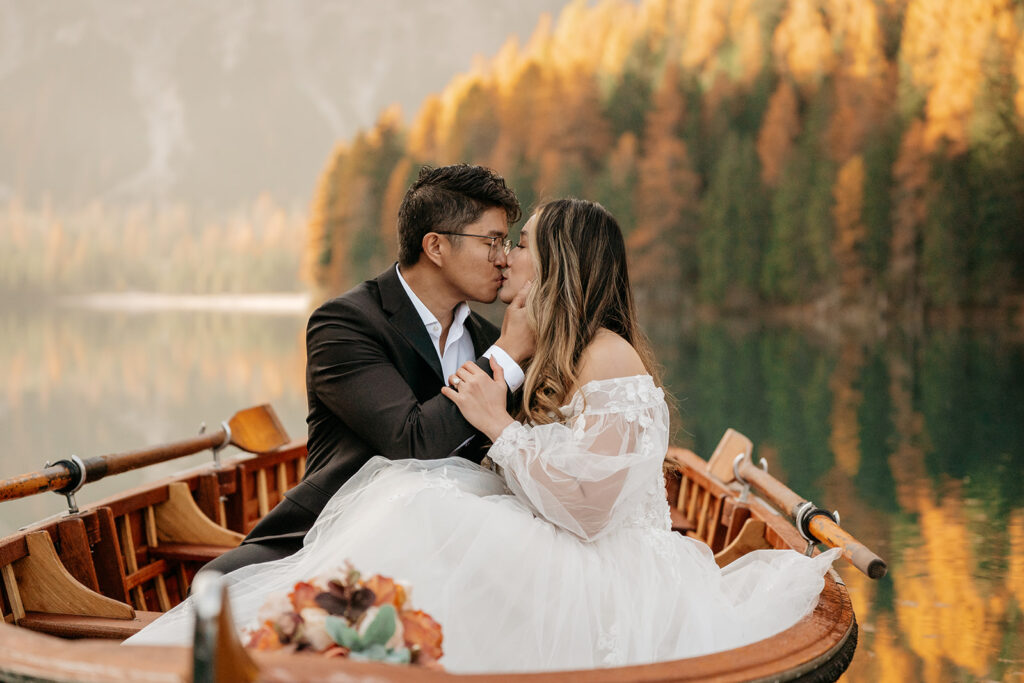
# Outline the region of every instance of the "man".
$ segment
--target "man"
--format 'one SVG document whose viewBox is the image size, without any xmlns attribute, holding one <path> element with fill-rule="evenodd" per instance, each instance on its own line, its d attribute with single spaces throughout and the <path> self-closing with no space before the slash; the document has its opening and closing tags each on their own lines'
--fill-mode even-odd
<svg viewBox="0 0 1024 683">
<path fill-rule="evenodd" d="M 403 200 L 398 216 L 399 264 L 317 309 L 310 318 L 307 330 L 308 455 L 305 476 L 251 531 L 241 545 L 206 566 L 223 572 L 293 554 L 329 499 L 370 457 L 434 459 L 456 454 L 478 461 L 482 458 L 481 437 L 440 389 L 460 365 L 473 359 L 489 373 L 492 356 L 502 367 L 512 392 L 523 382 L 519 363 L 533 353 L 533 336 L 528 327 L 521 297 L 507 309 L 501 331 L 468 308 L 467 301 L 492 302 L 501 287 L 510 244 L 507 228 L 520 217 L 519 202 L 502 178 L 486 168 L 459 164 L 435 169 L 424 167 Z"/>
</svg>

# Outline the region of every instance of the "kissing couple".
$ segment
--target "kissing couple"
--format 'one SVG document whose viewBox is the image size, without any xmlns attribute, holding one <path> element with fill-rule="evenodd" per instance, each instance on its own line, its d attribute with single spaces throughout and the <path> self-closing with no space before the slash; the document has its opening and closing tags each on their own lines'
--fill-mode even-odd
<svg viewBox="0 0 1024 683">
<path fill-rule="evenodd" d="M 614 217 L 599 204 L 579 199 L 552 200 L 533 212 L 514 245 L 507 233 L 520 216 L 518 199 L 502 178 L 486 168 L 461 165 L 422 169 L 398 210 L 398 264 L 313 312 L 307 329 L 308 457 L 304 478 L 251 531 L 243 543 L 207 566 L 226 573 L 237 624 L 251 624 L 267 596 L 350 561 L 360 568 L 411 582 L 417 604 L 444 627 L 444 667 L 453 672 L 539 671 L 639 664 L 706 654 L 754 642 L 790 627 L 814 607 L 836 550 L 810 558 L 790 550 L 757 550 L 720 570 L 707 544 L 672 532 L 662 470 L 669 439 L 669 413 L 651 349 L 637 322 L 622 232 Z M 191 641 L 192 599 L 182 603 L 127 641 L 133 644 L 184 644 Z M 509 304 L 500 330 L 469 309 L 468 301 L 491 302 L 497 298 Z"/>
</svg>

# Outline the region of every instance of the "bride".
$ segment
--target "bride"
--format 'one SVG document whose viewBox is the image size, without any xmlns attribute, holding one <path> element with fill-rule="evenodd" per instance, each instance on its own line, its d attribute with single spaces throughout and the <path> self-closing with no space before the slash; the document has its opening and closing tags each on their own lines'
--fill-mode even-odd
<svg viewBox="0 0 1024 683">
<path fill-rule="evenodd" d="M 518 247 L 509 261 L 508 284 L 529 286 L 526 304 L 537 332 L 536 352 L 527 370 L 518 420 L 508 414 L 502 369 L 492 361 L 493 378 L 471 362 L 459 369 L 443 392 L 475 427 L 491 439 L 492 470 L 457 457 L 432 461 L 372 459 L 333 496 L 305 538 L 303 548 L 291 557 L 239 569 L 227 575 L 235 618 L 242 625 L 252 622 L 266 597 L 350 560 L 358 567 L 412 583 L 415 603 L 444 626 L 444 667 L 453 672 L 533 671 L 638 664 L 705 654 L 751 643 L 791 626 L 814 607 L 836 550 L 810 558 L 793 551 L 755 551 L 720 570 L 706 544 L 671 531 L 661 464 L 668 446 L 669 414 L 649 347 L 636 321 L 621 230 L 613 217 L 597 203 L 568 198 L 543 205 L 524 226 Z M 191 600 L 187 600 L 126 642 L 134 644 L 187 643 L 191 636 Z"/>
</svg>

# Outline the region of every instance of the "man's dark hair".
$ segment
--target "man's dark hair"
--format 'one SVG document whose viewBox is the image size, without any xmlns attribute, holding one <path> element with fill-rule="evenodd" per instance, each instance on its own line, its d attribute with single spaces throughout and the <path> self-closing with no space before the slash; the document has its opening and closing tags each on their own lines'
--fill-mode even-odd
<svg viewBox="0 0 1024 683">
<path fill-rule="evenodd" d="M 421 169 L 417 179 L 408 190 L 398 211 L 398 259 L 401 266 L 410 266 L 416 263 L 422 250 L 423 237 L 430 232 L 462 232 L 465 226 L 478 220 L 484 211 L 493 208 L 503 208 L 510 225 L 518 220 L 521 214 L 520 205 L 515 194 L 506 184 L 504 179 L 491 170 L 480 166 L 458 164 L 436 168 L 426 166 Z"/>
</svg>

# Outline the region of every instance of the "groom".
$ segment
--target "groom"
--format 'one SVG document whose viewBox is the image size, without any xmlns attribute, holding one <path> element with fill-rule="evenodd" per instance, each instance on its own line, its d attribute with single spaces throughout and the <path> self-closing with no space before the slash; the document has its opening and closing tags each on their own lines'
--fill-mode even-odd
<svg viewBox="0 0 1024 683">
<path fill-rule="evenodd" d="M 491 357 L 502 366 L 511 392 L 518 388 L 524 375 L 518 364 L 533 353 L 533 341 L 521 297 L 507 309 L 501 331 L 469 309 L 467 301 L 493 302 L 501 288 L 509 243 L 507 228 L 521 216 L 518 199 L 502 178 L 486 168 L 461 164 L 437 168 L 424 167 L 404 198 L 398 214 L 399 262 L 377 277 L 322 305 L 311 315 L 307 329 L 308 458 L 304 477 L 251 531 L 241 544 L 205 567 L 223 572 L 293 554 L 329 499 L 370 457 L 435 459 L 457 454 L 479 462 L 482 438 L 440 389 L 462 363 L 474 360 L 489 373 Z"/>
</svg>

